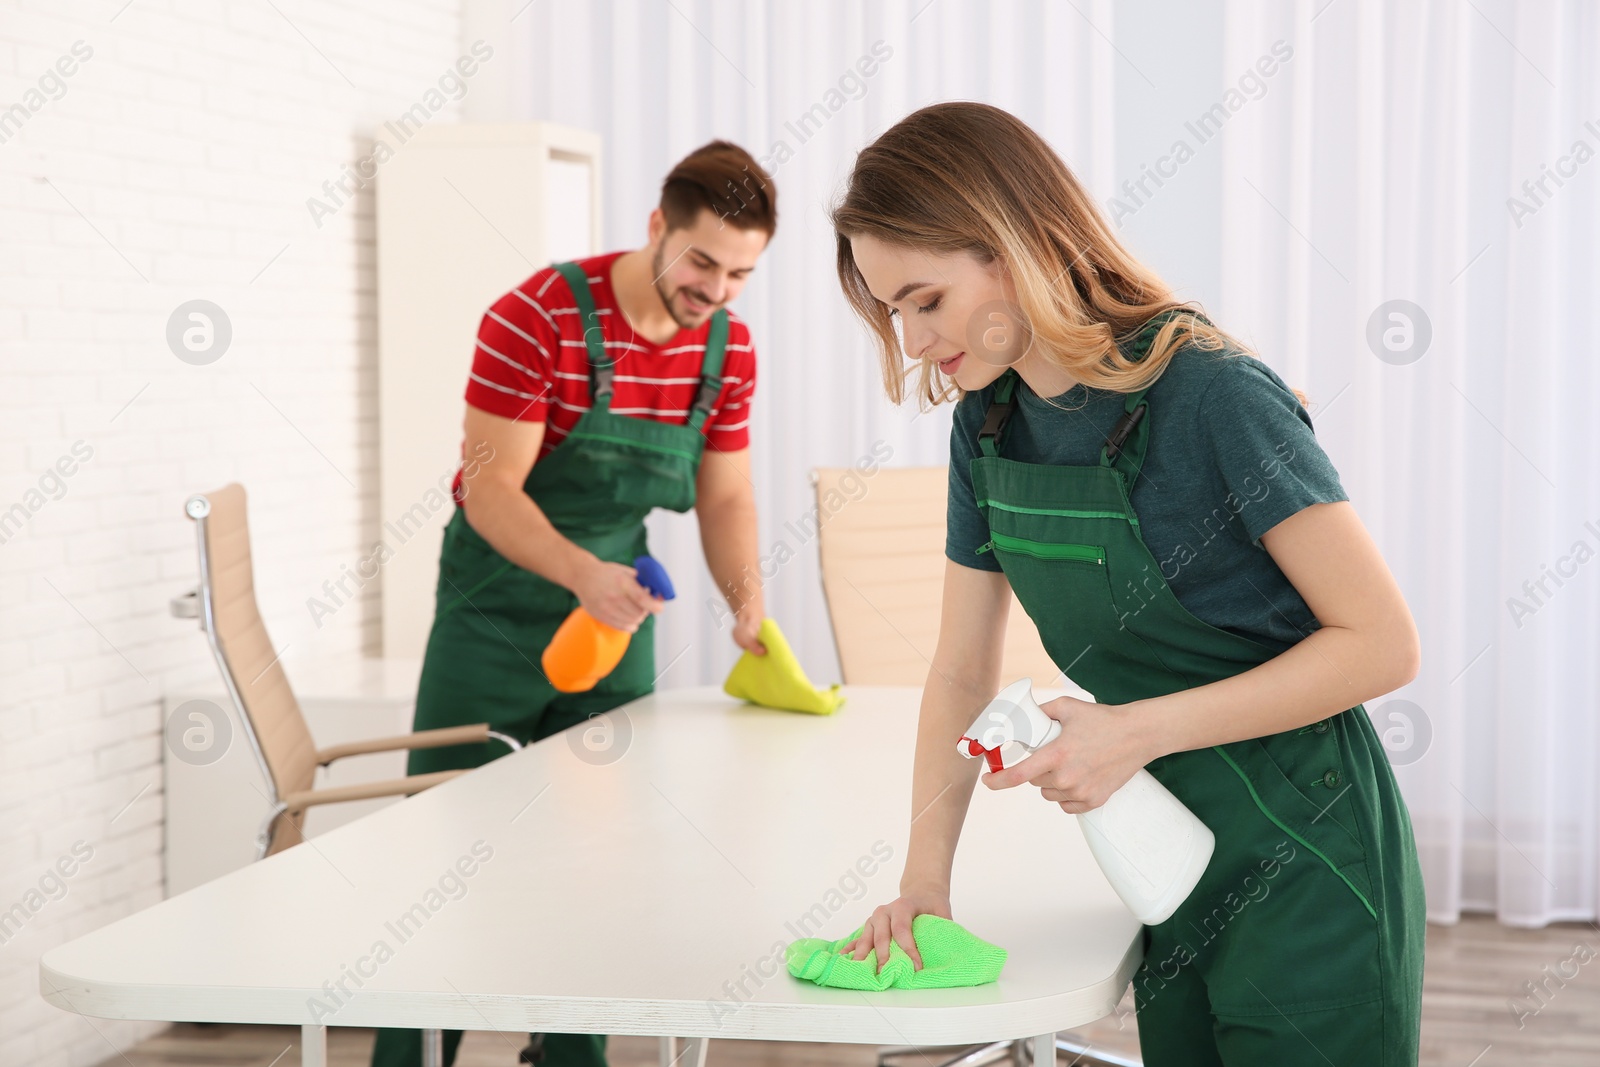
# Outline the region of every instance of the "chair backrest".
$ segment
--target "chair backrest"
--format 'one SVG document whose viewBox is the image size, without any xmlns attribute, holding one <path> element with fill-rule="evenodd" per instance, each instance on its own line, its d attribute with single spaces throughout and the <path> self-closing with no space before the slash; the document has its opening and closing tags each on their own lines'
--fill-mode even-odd
<svg viewBox="0 0 1600 1067">
<path fill-rule="evenodd" d="M 185 509 L 198 526 L 201 621 L 257 757 L 274 792 L 274 803 L 287 794 L 312 788 L 316 769 L 316 748 L 300 708 L 259 613 L 255 597 L 245 491 L 239 483 L 231 483 L 221 489 L 191 497 Z"/>
<path fill-rule="evenodd" d="M 819 468 L 812 473 L 818 504 L 818 538 L 823 586 L 845 684 L 923 685 L 937 645 L 945 561 L 947 466 L 906 468 L 881 468 L 868 477 L 851 468 Z M 1001 668 L 1003 685 L 1028 675 L 1037 689 L 1068 685 L 1043 647 L 1036 628 L 1013 593 Z"/>
</svg>

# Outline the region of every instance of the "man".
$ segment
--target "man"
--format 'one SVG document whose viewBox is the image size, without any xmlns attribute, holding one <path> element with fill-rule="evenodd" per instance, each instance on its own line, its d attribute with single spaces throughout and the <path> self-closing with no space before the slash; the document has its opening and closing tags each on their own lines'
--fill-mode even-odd
<svg viewBox="0 0 1600 1067">
<path fill-rule="evenodd" d="M 741 649 L 765 655 L 756 635 L 765 611 L 758 568 L 756 515 L 749 473 L 748 420 L 757 366 L 747 325 L 725 308 L 741 291 L 776 228 L 776 189 L 756 161 L 736 145 L 716 140 L 691 153 L 668 174 L 648 223 L 648 246 L 542 269 L 495 302 L 482 319 L 468 386 L 463 455 L 479 456 L 456 476 L 456 510 L 445 530 L 433 625 L 423 664 L 414 728 L 422 730 L 480 721 L 523 741 L 539 740 L 652 691 L 655 678 L 653 623 L 663 603 L 639 586 L 630 561 L 647 551 L 644 517 L 655 507 L 697 511 L 705 559 L 733 614 L 732 638 Z M 539 658 L 562 621 L 580 604 L 597 620 L 633 634 L 617 668 L 587 692 L 560 693 L 544 677 Z M 538 1034 L 524 1057 L 551 1067 L 605 1067 L 602 1035 Z M 411 752 L 408 773 L 476 766 L 505 752 L 493 742 Z M 380 1030 L 373 1056 L 374 1067 L 421 1064 L 418 1030 Z M 445 1033 L 445 1064 L 452 1063 L 461 1033 Z"/>
</svg>

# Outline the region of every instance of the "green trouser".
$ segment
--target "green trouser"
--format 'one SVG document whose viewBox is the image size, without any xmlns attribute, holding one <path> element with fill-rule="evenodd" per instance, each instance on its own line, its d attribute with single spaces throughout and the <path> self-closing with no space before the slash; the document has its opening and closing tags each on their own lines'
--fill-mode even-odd
<svg viewBox="0 0 1600 1067">
<path fill-rule="evenodd" d="M 1145 957 L 1133 980 L 1143 1058 L 1147 1067 L 1331 1064 L 1337 1067 L 1414 1067 L 1418 1059 L 1425 910 L 1421 874 L 1410 819 L 1380 740 L 1362 705 L 1300 729 L 1158 758 L 1147 768 L 1215 833 L 1215 853 L 1194 892 L 1168 920 L 1143 930 Z M 1279 650 L 1203 622 L 1180 605 L 1140 535 L 1130 493 L 1145 457 L 1152 421 L 1145 389 L 1130 394 L 1096 466 L 1027 464 L 1003 458 L 1002 435 L 1014 404 L 1015 370 L 998 380 L 971 465 L 974 495 L 990 526 L 992 551 L 1058 667 L 1100 703 L 1114 705 L 1163 696 L 1235 676 L 1275 657 Z M 1141 359 L 1166 314 L 1154 318 L 1134 341 L 1129 359 Z"/>
<path fill-rule="evenodd" d="M 1142 1054 L 1147 1067 L 1286 1063 L 1413 1066 L 1418 1062 L 1425 903 L 1412 832 L 1380 740 L 1362 705 L 1303 729 L 1221 747 L 1224 760 L 1246 770 L 1243 779 L 1208 749 L 1172 754 L 1150 764 L 1150 771 L 1216 833 L 1216 851 L 1200 883 L 1171 919 L 1144 931 L 1145 958 L 1133 980 Z M 1266 805 L 1239 797 L 1241 785 Z"/>
<path fill-rule="evenodd" d="M 546 738 L 654 690 L 654 615 L 645 616 L 617 667 L 590 691 L 561 694 L 547 680 L 538 664 L 554 633 L 580 601 L 569 590 L 507 560 L 476 532 L 459 507 L 446 527 L 436 590 L 436 611 L 420 678 L 414 729 L 421 730 L 479 722 L 526 743 Z M 582 271 L 571 263 L 555 265 L 567 282 L 583 322 L 589 365 L 592 405 L 550 454 L 533 464 L 523 488 L 561 534 L 605 561 L 628 564 L 648 550 L 643 518 L 656 506 L 682 512 L 694 505 L 697 473 L 705 439 L 702 430 L 719 390 L 729 320 L 725 311 L 713 313 L 708 330 L 699 392 L 685 425 L 615 415 L 611 410 L 613 366 L 605 351 L 605 334 Z M 604 1035 L 543 1034 L 544 1067 L 606 1067 Z M 407 773 L 474 767 L 505 753 L 494 742 L 412 751 Z M 378 1031 L 372 1067 L 420 1067 L 421 1031 L 388 1028 Z M 453 1063 L 461 1032 L 445 1031 L 444 1065 Z M 609 763 L 606 753 L 574 738 L 585 759 Z"/>
</svg>

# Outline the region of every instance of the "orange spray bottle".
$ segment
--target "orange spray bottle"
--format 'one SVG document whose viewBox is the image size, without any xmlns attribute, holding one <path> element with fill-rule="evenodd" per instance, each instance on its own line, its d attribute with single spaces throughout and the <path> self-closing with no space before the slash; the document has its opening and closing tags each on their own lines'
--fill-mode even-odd
<svg viewBox="0 0 1600 1067">
<path fill-rule="evenodd" d="M 572 611 L 558 629 L 542 656 L 542 666 L 547 678 L 556 689 L 563 692 L 579 692 L 591 689 L 617 666 L 626 650 L 632 635 L 596 620 L 581 606 Z M 676 593 L 662 565 L 652 557 L 642 554 L 633 561 L 637 581 L 650 593 L 665 600 L 672 600 Z"/>
</svg>

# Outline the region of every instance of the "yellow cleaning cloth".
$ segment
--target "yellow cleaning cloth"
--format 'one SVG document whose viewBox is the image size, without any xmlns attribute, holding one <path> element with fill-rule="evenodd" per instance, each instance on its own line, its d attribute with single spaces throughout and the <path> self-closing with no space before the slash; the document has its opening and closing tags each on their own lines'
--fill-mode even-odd
<svg viewBox="0 0 1600 1067">
<path fill-rule="evenodd" d="M 763 657 L 746 651 L 736 663 L 725 681 L 723 688 L 727 694 L 765 707 L 824 715 L 833 713 L 845 700 L 837 683 L 825 689 L 811 685 L 774 619 L 764 618 L 758 633 L 758 639 L 767 651 Z"/>
</svg>

